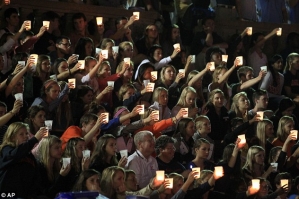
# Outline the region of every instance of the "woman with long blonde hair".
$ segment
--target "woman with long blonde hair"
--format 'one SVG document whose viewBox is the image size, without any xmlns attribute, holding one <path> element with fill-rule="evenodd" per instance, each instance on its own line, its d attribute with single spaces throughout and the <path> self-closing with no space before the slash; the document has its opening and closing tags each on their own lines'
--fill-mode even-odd
<svg viewBox="0 0 299 199">
<path fill-rule="evenodd" d="M 3 142 L 0 146 L 0 188 L 1 192 L 9 192 L 13 191 L 18 197 L 25 198 L 30 198 L 34 196 L 37 192 L 36 188 L 38 184 L 37 162 L 31 152 L 31 151 L 37 142 L 42 139 L 46 132 L 45 128 L 43 128 L 36 133 L 30 140 L 29 138 L 29 134 L 24 123 L 16 122 L 9 125 L 4 137 Z"/>
<path fill-rule="evenodd" d="M 256 135 L 258 139 L 258 145 L 264 148 L 265 150 L 265 163 L 267 162 L 271 148 L 273 148 L 272 142 L 274 138 L 274 129 L 272 121 L 271 121 L 268 119 L 263 119 L 263 120 L 258 122 L 257 127 Z"/>
<path fill-rule="evenodd" d="M 125 199 L 127 194 L 128 195 L 133 195 L 148 196 L 152 193 L 154 189 L 158 188 L 161 184 L 162 182 L 158 183 L 155 179 L 150 182 L 147 186 L 140 190 L 135 192 L 126 191 L 125 180 L 125 171 L 123 168 L 116 166 L 112 166 L 107 168 L 103 171 L 102 176 L 100 183 L 100 187 L 101 189 L 100 193 L 107 197 L 111 199 Z"/>
<path fill-rule="evenodd" d="M 173 107 L 172 111 L 171 116 L 175 116 L 179 112 L 181 108 L 188 108 L 188 116 L 192 118 L 194 118 L 196 117 L 198 113 L 198 109 L 196 103 L 197 95 L 196 91 L 193 87 L 189 87 L 189 86 L 184 88 L 176 105 L 176 106 Z"/>
<path fill-rule="evenodd" d="M 38 148 L 37 158 L 39 162 L 39 173 L 41 180 L 40 185 L 42 194 L 48 197 L 53 198 L 59 191 L 64 191 L 66 187 L 65 183 L 64 178 L 69 172 L 72 166 L 69 164 L 65 167 L 61 165 L 60 160 L 61 162 L 62 154 L 61 141 L 58 137 L 51 135 L 47 136 L 49 137 L 44 137 L 40 142 Z"/>
<path fill-rule="evenodd" d="M 250 107 L 250 102 L 248 98 L 247 99 L 247 94 L 244 92 L 239 92 L 233 97 L 232 102 L 231 108 L 229 113 L 229 117 L 232 119 L 233 118 L 238 117 L 242 118 L 244 122 L 248 121 L 249 120 L 248 111 Z"/>
<path fill-rule="evenodd" d="M 243 175 L 244 178 L 247 183 L 252 179 L 259 177 L 266 178 L 270 175 L 274 168 L 270 165 L 268 169 L 265 171 L 264 163 L 265 161 L 265 150 L 261 146 L 257 146 L 255 145 L 251 147 L 250 147 L 247 154 L 247 158 L 245 164 L 242 169 Z"/>
<path fill-rule="evenodd" d="M 283 116 L 279 121 L 277 132 L 277 137 L 272 141 L 273 146 L 283 146 L 284 143 L 289 135 L 291 130 L 294 130 L 294 123 L 295 125 L 293 118 L 289 116 Z M 296 141 L 294 140 L 293 140 L 289 143 L 287 151 L 288 158 L 289 157 L 291 156 L 291 148 L 295 145 Z"/>
</svg>

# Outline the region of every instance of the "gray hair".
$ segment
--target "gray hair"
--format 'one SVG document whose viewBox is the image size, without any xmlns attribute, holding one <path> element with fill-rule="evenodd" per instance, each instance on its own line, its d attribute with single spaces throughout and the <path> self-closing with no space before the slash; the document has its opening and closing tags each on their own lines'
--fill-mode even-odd
<svg viewBox="0 0 299 199">
<path fill-rule="evenodd" d="M 144 137 L 148 135 L 151 136 L 153 136 L 153 133 L 149 131 L 141 131 L 137 133 L 134 137 L 134 142 L 136 147 L 138 147 L 138 143 L 142 141 L 143 141 Z"/>
</svg>

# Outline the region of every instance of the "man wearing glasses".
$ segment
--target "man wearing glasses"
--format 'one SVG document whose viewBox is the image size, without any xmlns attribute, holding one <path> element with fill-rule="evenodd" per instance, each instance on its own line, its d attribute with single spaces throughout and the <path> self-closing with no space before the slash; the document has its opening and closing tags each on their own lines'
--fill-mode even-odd
<svg viewBox="0 0 299 199">
<path fill-rule="evenodd" d="M 49 53 L 50 59 L 51 57 L 51 65 L 53 65 L 53 64 L 57 58 L 64 58 L 68 60 L 69 65 L 77 62 L 77 56 L 75 55 L 70 56 L 70 51 L 71 43 L 69 38 L 65 36 L 60 36 L 56 41 L 56 51 L 53 51 Z"/>
</svg>

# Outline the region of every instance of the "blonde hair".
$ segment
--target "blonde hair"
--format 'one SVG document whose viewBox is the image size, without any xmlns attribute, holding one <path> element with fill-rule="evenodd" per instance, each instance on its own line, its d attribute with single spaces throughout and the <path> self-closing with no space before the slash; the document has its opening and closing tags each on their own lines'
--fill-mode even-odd
<svg viewBox="0 0 299 199">
<path fill-rule="evenodd" d="M 265 152 L 264 148 L 260 147 L 262 146 L 253 145 L 255 146 L 251 146 L 248 151 L 247 154 L 245 165 L 244 164 L 243 169 L 247 169 L 251 172 L 253 172 L 253 166 L 254 162 L 253 162 L 255 159 L 255 155 L 260 152 L 262 151 Z M 263 172 L 262 173 L 264 172 L 263 168 L 264 170 L 264 165 L 261 165 L 263 166 L 259 169 Z"/>
<path fill-rule="evenodd" d="M 123 68 L 125 62 L 123 61 L 121 61 L 118 65 L 116 69 L 116 73 L 119 73 Z M 134 64 L 131 60 L 130 62 L 130 66 L 134 69 Z"/>
<path fill-rule="evenodd" d="M 218 89 L 216 89 L 212 90 L 209 94 L 208 100 L 207 104 L 213 104 L 213 100 L 215 95 L 217 94 L 221 94 L 224 98 L 224 94 L 222 90 Z"/>
<path fill-rule="evenodd" d="M 186 108 L 186 97 L 188 93 L 192 93 L 196 96 L 195 97 L 194 103 L 191 108 L 196 108 L 197 106 L 195 100 L 196 102 L 197 95 L 196 90 L 192 87 L 188 86 L 184 88 L 181 94 L 176 106 L 179 106 L 184 108 L 185 106 Z"/>
<path fill-rule="evenodd" d="M 155 88 L 155 89 L 153 93 L 152 100 L 152 102 L 158 102 L 160 93 L 163 91 L 165 91 L 167 94 L 168 96 L 168 90 L 166 88 L 162 87 L 159 87 Z"/>
<path fill-rule="evenodd" d="M 208 117 L 204 115 L 201 115 L 199 116 L 194 120 L 196 127 L 197 130 L 202 127 L 203 122 L 206 120 L 210 121 Z"/>
<path fill-rule="evenodd" d="M 130 89 L 134 89 L 135 93 L 136 91 L 136 89 L 133 84 L 125 84 L 121 86 L 118 93 L 118 97 L 121 102 L 123 99 L 123 97 L 128 90 Z"/>
<path fill-rule="evenodd" d="M 262 121 L 258 122 L 257 127 L 257 132 L 256 130 L 257 137 L 259 140 L 259 145 L 265 149 L 266 143 L 266 139 L 267 141 L 265 132 L 266 130 L 266 126 L 270 124 L 273 125 L 272 121 L 271 121 L 267 119 L 263 119 Z"/>
<path fill-rule="evenodd" d="M 104 195 L 109 198 L 116 198 L 117 193 L 115 192 L 117 191 L 112 188 L 113 186 L 113 179 L 117 172 L 122 172 L 124 175 L 124 180 L 125 178 L 125 171 L 123 168 L 116 166 L 112 166 L 105 169 L 104 170 L 102 174 L 102 177 L 100 183 L 101 191 L 103 194 Z"/>
<path fill-rule="evenodd" d="M 173 71 L 176 77 L 176 71 L 175 67 L 169 64 L 165 65 L 161 70 L 160 74 L 160 78 L 162 83 L 165 84 L 165 72 L 167 68 L 171 68 Z"/>
<path fill-rule="evenodd" d="M 213 171 L 209 170 L 201 170 L 200 173 L 200 178 L 198 180 L 199 183 L 202 184 L 204 179 L 209 175 L 211 175 L 212 174 L 213 176 Z"/>
<path fill-rule="evenodd" d="M 38 154 L 38 159 L 45 167 L 47 171 L 47 175 L 49 180 L 53 182 L 56 176 L 59 175 L 60 167 L 61 169 L 60 160 L 56 158 L 53 164 L 54 165 L 50 165 L 50 148 L 55 144 L 61 144 L 61 140 L 57 137 L 53 135 L 49 135 L 51 136 L 45 137 L 40 141 L 37 156 Z"/>
<path fill-rule="evenodd" d="M 101 70 L 102 70 L 104 66 L 109 66 L 111 69 L 110 62 L 108 61 L 103 61 L 100 65 L 97 72 L 99 74 Z"/>
<path fill-rule="evenodd" d="M 239 99 L 242 97 L 246 98 L 248 101 L 249 103 L 249 100 L 246 93 L 244 92 L 240 92 L 236 94 L 235 94 L 232 100 L 233 101 L 231 107 L 231 111 L 234 111 L 236 113 L 236 117 L 244 118 L 243 119 L 243 121 L 247 121 L 248 120 L 247 116 L 245 119 L 242 113 L 240 111 L 238 103 L 239 103 Z"/>
<path fill-rule="evenodd" d="M 177 185 L 178 184 L 180 180 L 184 182 L 184 178 L 181 174 L 175 173 L 171 173 L 167 176 L 170 178 L 173 178 L 173 186 Z"/>
<path fill-rule="evenodd" d="M 289 134 L 289 132 L 285 132 L 284 129 L 284 127 L 286 124 L 291 122 L 294 123 L 294 121 L 292 117 L 288 116 L 284 116 L 280 118 L 278 125 L 277 131 L 277 135 L 278 139 L 279 139 L 284 142 L 288 136 Z"/>
<path fill-rule="evenodd" d="M 284 70 L 284 72 L 286 72 L 290 70 L 291 69 L 292 63 L 295 58 L 299 58 L 299 54 L 297 53 L 291 53 L 287 56 L 286 60 L 286 64 Z"/>
<path fill-rule="evenodd" d="M 2 151 L 3 147 L 8 146 L 17 147 L 17 145 L 15 141 L 15 138 L 17 134 L 20 129 L 25 128 L 27 131 L 27 127 L 25 123 L 19 122 L 15 122 L 11 124 L 10 124 L 4 135 L 3 141 L 1 145 L 0 146 L 0 152 Z"/>
</svg>

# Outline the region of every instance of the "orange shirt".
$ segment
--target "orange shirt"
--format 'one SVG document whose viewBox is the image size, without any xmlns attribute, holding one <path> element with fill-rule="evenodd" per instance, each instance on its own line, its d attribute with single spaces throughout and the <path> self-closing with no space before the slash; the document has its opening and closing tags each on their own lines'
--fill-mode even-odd
<svg viewBox="0 0 299 199">
<path fill-rule="evenodd" d="M 165 119 L 157 122 L 152 125 L 149 125 L 145 126 L 142 128 L 136 131 L 135 134 L 141 131 L 146 130 L 151 131 L 156 139 L 157 138 L 160 136 L 161 136 L 161 132 L 169 127 L 173 125 L 172 119 L 170 117 L 169 119 Z"/>
</svg>

